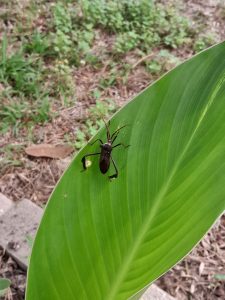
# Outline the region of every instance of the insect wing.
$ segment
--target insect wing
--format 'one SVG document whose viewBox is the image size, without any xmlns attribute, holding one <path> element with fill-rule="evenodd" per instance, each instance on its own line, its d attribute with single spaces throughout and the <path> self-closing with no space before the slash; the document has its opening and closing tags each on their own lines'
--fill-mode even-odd
<svg viewBox="0 0 225 300">
<path fill-rule="evenodd" d="M 110 154 L 108 153 L 103 151 L 102 153 L 101 153 L 99 166 L 102 173 L 104 174 L 108 171 L 110 164 Z"/>
</svg>

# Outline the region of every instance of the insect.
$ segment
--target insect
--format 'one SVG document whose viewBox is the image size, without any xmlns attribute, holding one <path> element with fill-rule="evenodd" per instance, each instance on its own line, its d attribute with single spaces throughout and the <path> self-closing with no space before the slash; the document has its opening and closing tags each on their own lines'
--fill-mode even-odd
<svg viewBox="0 0 225 300">
<path fill-rule="evenodd" d="M 102 174 L 105 174 L 109 169 L 110 165 L 110 161 L 112 161 L 115 170 L 114 174 L 109 176 L 109 179 L 117 178 L 118 176 L 118 170 L 115 162 L 111 154 L 113 149 L 119 146 L 123 146 L 125 148 L 129 147 L 129 145 L 124 145 L 123 143 L 119 143 L 113 146 L 114 143 L 117 138 L 119 133 L 121 129 L 127 126 L 127 125 L 122 126 L 115 131 L 112 135 L 110 134 L 109 125 L 103 120 L 105 124 L 107 137 L 107 142 L 105 143 L 100 139 L 95 140 L 91 145 L 92 145 L 99 140 L 100 144 L 101 151 L 99 152 L 87 154 L 81 159 L 83 166 L 84 170 L 88 169 L 87 168 L 86 163 L 86 158 L 90 156 L 99 155 L 100 155 L 99 163 L 99 167 Z"/>
</svg>

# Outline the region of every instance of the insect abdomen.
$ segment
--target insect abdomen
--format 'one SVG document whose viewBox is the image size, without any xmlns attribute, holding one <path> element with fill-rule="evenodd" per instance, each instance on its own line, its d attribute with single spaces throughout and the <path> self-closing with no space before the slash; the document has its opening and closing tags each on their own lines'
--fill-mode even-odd
<svg viewBox="0 0 225 300">
<path fill-rule="evenodd" d="M 100 157 L 99 165 L 101 173 L 105 174 L 108 170 L 110 165 L 110 154 L 108 153 L 102 153 Z"/>
</svg>

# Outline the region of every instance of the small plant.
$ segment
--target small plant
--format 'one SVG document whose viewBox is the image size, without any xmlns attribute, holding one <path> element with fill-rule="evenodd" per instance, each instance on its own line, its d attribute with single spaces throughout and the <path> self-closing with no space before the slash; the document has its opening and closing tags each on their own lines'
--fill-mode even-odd
<svg viewBox="0 0 225 300">
<path fill-rule="evenodd" d="M 159 74 L 162 69 L 162 66 L 159 61 L 155 60 L 150 61 L 152 62 L 147 63 L 147 66 L 146 67 L 149 72 L 153 74 Z"/>
<path fill-rule="evenodd" d="M 180 63 L 180 59 L 168 51 L 166 50 L 161 50 L 157 55 L 148 61 L 145 62 L 146 67 L 147 71 L 154 75 L 159 75 L 170 70 L 172 68 L 176 66 Z"/>
<path fill-rule="evenodd" d="M 213 278 L 214 276 L 214 279 L 221 281 L 225 281 L 225 274 L 214 274 Z"/>
<path fill-rule="evenodd" d="M 49 41 L 46 36 L 45 36 L 41 33 L 39 31 L 35 31 L 27 41 L 25 42 L 24 43 L 23 47 L 25 52 L 30 53 L 34 53 L 38 54 L 42 56 L 47 56 L 49 53 Z"/>
<path fill-rule="evenodd" d="M 6 58 L 0 62 L 0 82 L 6 86 L 10 86 L 18 95 L 20 92 L 27 96 L 33 95 L 35 97 L 39 94 L 39 90 L 40 70 L 41 66 L 38 60 L 24 57 L 21 51 L 18 52 L 8 57 L 4 57 Z"/>
<path fill-rule="evenodd" d="M 114 69 L 113 71 L 108 74 L 110 75 L 103 77 L 105 78 L 101 78 L 99 82 L 99 86 L 103 89 L 108 88 L 106 87 L 114 86 L 116 82 L 117 78 L 115 71 Z"/>
<path fill-rule="evenodd" d="M 6 295 L 7 291 L 10 286 L 11 283 L 10 280 L 9 280 L 5 278 L 0 278 L 0 297 L 4 297 Z"/>
<path fill-rule="evenodd" d="M 81 27 L 80 24 L 73 21 L 73 9 L 70 9 L 70 6 L 60 2 L 58 2 L 54 7 L 53 14 L 54 18 L 54 22 L 55 32 L 51 34 L 52 43 L 53 49 L 60 60 L 67 59 L 70 65 L 71 64 L 79 65 L 81 59 L 87 55 L 90 50 L 90 46 L 94 37 L 92 25 L 93 24 L 83 23 Z M 75 19 L 78 17 L 76 15 Z"/>
<path fill-rule="evenodd" d="M 10 166 L 18 167 L 22 166 L 23 163 L 20 158 L 22 147 L 21 145 L 15 145 L 9 144 L 0 148 L 0 155 L 4 155 L 2 159 L 0 161 L 0 175 L 5 173 L 6 168 L 8 168 Z"/>
<path fill-rule="evenodd" d="M 46 68 L 45 70 L 46 76 L 49 80 L 51 77 L 50 83 L 48 87 L 51 94 L 51 95 L 58 96 L 60 99 L 63 106 L 67 106 L 70 103 L 74 96 L 75 92 L 75 84 L 72 75 L 72 70 L 69 65 L 69 61 L 67 59 L 64 59 L 60 60 L 55 60 L 55 64 L 50 69 Z"/>
<path fill-rule="evenodd" d="M 92 107 L 88 110 L 87 114 L 89 117 L 85 122 L 81 129 L 79 128 L 76 132 L 76 139 L 74 145 L 75 149 L 81 149 L 87 142 L 90 138 L 96 134 L 100 127 L 104 126 L 104 124 L 103 117 L 108 118 L 112 113 L 116 111 L 117 107 L 113 101 L 114 100 L 108 99 L 104 102 L 99 100 L 97 100 L 95 106 Z M 96 90 L 92 93 L 98 98 L 100 98 L 100 94 L 99 90 Z"/>
<path fill-rule="evenodd" d="M 97 120 L 98 119 L 102 117 L 103 116 L 107 116 L 109 112 L 108 110 L 108 106 L 107 103 L 106 103 L 102 101 L 97 100 L 95 106 L 94 106 L 89 109 L 89 113 L 91 117 L 91 119 Z"/>
<path fill-rule="evenodd" d="M 103 120 L 93 120 L 87 119 L 82 129 L 83 130 L 79 129 L 76 132 L 76 139 L 74 144 L 75 148 L 79 150 L 80 149 L 85 145 L 90 138 L 96 134 L 100 127 L 102 127 L 104 123 Z"/>
<path fill-rule="evenodd" d="M 54 23 L 56 32 L 53 35 L 52 33 L 54 51 L 57 53 L 60 58 L 64 58 L 69 56 L 71 49 L 71 47 L 73 43 L 71 35 L 72 31 L 72 26 L 71 17 L 68 10 L 63 3 L 58 2 L 54 7 L 54 12 L 53 10 L 54 18 Z"/>
<path fill-rule="evenodd" d="M 15 136 L 18 129 L 25 124 L 27 129 L 32 123 L 43 123 L 50 120 L 50 119 L 53 114 L 52 112 L 51 114 L 49 100 L 48 96 L 42 95 L 33 103 L 31 103 L 21 94 L 19 98 L 14 97 L 7 99 L 5 97 L 4 101 L 0 102 L 0 117 L 2 121 L 0 124 L 0 132 L 3 133 L 5 132 L 12 126 Z M 1 96 L 4 97 L 4 91 Z"/>
<path fill-rule="evenodd" d="M 179 15 L 178 10 L 172 3 L 167 7 L 154 1 L 145 0 L 133 1 L 124 0 L 120 2 L 105 1 L 97 0 L 93 1 L 83 0 L 81 3 L 82 16 L 81 18 L 83 22 L 87 22 L 92 24 L 94 28 L 100 27 L 109 32 L 116 34 L 116 40 L 114 46 L 114 51 L 118 53 L 125 53 L 133 49 L 137 48 L 146 50 L 156 45 L 163 44 L 172 48 L 176 48 L 190 41 L 188 38 L 191 25 L 187 18 Z"/>
<path fill-rule="evenodd" d="M 195 36 L 188 18 L 182 16 L 180 8 L 170 1 L 167 6 L 152 0 L 142 0 L 138 1 L 130 0 L 115 1 L 97 0 L 83 0 L 75 2 L 68 0 L 60 0 L 53 4 L 40 7 L 33 2 L 25 7 L 27 14 L 26 19 L 21 23 L 22 16 L 19 12 L 15 11 L 16 21 L 13 31 L 22 39 L 15 43 L 15 47 L 7 47 L 8 39 L 11 43 L 11 35 L 3 36 L 0 58 L 0 95 L 2 99 L 0 114 L 4 119 L 4 124 L 0 125 L 5 132 L 11 123 L 15 129 L 15 124 L 26 123 L 28 119 L 34 122 L 43 122 L 51 118 L 49 101 L 54 98 L 54 103 L 58 106 L 68 106 L 75 102 L 75 85 L 74 74 L 77 68 L 90 65 L 96 69 L 101 68 L 105 65 L 105 57 L 108 62 L 107 71 L 100 81 L 98 86 L 100 90 L 119 84 L 125 84 L 132 67 L 125 63 L 118 65 L 118 59 L 122 55 L 131 51 L 142 52 L 144 56 L 154 47 L 162 49 L 163 47 L 176 48 L 186 44 L 190 46 L 190 40 Z M 162 73 L 166 66 L 161 65 L 162 59 L 157 57 L 153 61 L 146 63 L 147 70 L 155 76 Z M 107 34 L 112 42 L 99 53 L 96 46 L 102 35 Z M 204 48 L 209 43 L 204 39 L 198 41 L 195 45 L 196 49 Z M 16 4 L 5 3 L 11 12 Z M 7 108 L 8 103 L 13 106 Z M 3 15 L 6 21 L 7 16 Z"/>
<path fill-rule="evenodd" d="M 76 139 L 74 145 L 74 146 L 76 149 L 80 149 L 85 145 L 87 141 L 86 136 L 83 130 L 79 129 L 76 132 Z"/>
<path fill-rule="evenodd" d="M 117 36 L 116 41 L 114 47 L 115 51 L 119 53 L 125 53 L 135 48 L 136 48 L 139 43 L 140 39 L 139 35 L 134 31 L 132 31 L 128 32 L 122 33 Z"/>
<path fill-rule="evenodd" d="M 162 40 L 163 40 L 164 44 L 171 47 L 172 48 L 177 48 L 182 45 L 190 43 L 191 41 L 190 37 L 191 33 L 191 24 L 189 20 L 183 16 L 179 14 L 178 13 L 176 8 L 172 6 L 170 6 L 166 8 L 165 12 L 165 18 L 167 21 L 166 27 L 164 31 L 164 35 L 165 35 Z M 160 4 L 159 9 L 160 9 L 164 8 Z"/>
<path fill-rule="evenodd" d="M 196 41 L 195 40 L 194 46 L 194 50 L 197 52 L 204 50 L 205 48 L 210 46 L 214 44 L 216 40 L 216 36 L 210 33 L 206 34 L 204 34 L 200 35 Z"/>
</svg>

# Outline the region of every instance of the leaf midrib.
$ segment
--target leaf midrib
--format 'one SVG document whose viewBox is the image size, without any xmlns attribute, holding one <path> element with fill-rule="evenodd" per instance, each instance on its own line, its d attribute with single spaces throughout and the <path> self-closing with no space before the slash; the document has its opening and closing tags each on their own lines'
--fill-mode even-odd
<svg viewBox="0 0 225 300">
<path fill-rule="evenodd" d="M 172 180 L 178 169 L 194 138 L 198 130 L 206 115 L 214 101 L 219 90 L 225 80 L 224 73 L 221 79 L 217 84 L 210 98 L 202 112 L 199 117 L 199 119 L 193 132 L 189 139 L 189 140 L 181 154 L 170 173 L 167 180 L 164 184 L 153 202 L 154 203 L 141 228 L 136 240 L 134 240 L 133 246 L 129 254 L 122 265 L 114 283 L 111 287 L 110 291 L 106 299 L 109 300 L 114 300 L 117 293 L 119 289 L 120 284 L 122 283 L 125 276 L 133 259 L 141 244 L 148 229 L 151 225 L 154 218 L 169 187 Z"/>
</svg>

